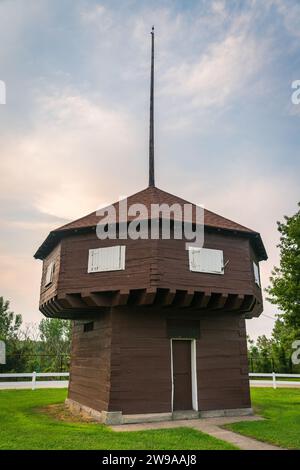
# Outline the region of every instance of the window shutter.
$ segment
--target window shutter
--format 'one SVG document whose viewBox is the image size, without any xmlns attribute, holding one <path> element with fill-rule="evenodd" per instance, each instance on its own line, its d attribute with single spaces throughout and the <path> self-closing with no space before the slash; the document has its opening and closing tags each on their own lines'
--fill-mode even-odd
<svg viewBox="0 0 300 470">
<path fill-rule="evenodd" d="M 54 268 L 55 264 L 52 260 L 48 266 L 46 271 L 45 282 L 45 287 L 52 283 L 54 271 Z"/>
<path fill-rule="evenodd" d="M 196 248 L 190 247 L 189 252 L 189 263 L 191 271 L 207 273 L 216 274 L 224 274 L 223 250 L 219 250 L 203 248 Z"/>
<path fill-rule="evenodd" d="M 120 269 L 124 270 L 125 268 L 125 246 L 123 245 L 124 246 L 120 246 L 120 255 L 119 253 L 120 260 L 119 258 Z"/>
<path fill-rule="evenodd" d="M 89 250 L 88 268 L 88 272 L 94 272 L 96 269 L 97 271 L 98 261 L 97 250 L 93 249 Z"/>
<path fill-rule="evenodd" d="M 121 270 L 125 269 L 125 246 L 113 246 L 115 247 L 110 247 L 94 249 L 89 249 L 88 269 L 88 273 L 108 271 Z"/>
<path fill-rule="evenodd" d="M 258 265 L 254 262 L 253 261 L 253 266 L 255 282 L 260 288 L 260 278 L 259 269 Z"/>
</svg>

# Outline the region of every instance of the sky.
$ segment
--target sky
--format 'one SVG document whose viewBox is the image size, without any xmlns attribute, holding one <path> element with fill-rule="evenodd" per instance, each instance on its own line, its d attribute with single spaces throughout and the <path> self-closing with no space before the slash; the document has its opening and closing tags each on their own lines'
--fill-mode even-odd
<svg viewBox="0 0 300 470">
<path fill-rule="evenodd" d="M 0 0 L 0 80 L 6 84 L 6 105 L 0 103 L 0 294 L 10 301 L 12 310 L 22 314 L 24 323 L 39 322 L 43 316 L 38 309 L 41 263 L 32 256 L 50 230 L 119 199 L 120 195 L 129 195 L 147 187 L 150 53 L 150 29 L 155 24 L 155 157 L 157 186 L 260 232 L 270 258 L 260 266 L 263 287 L 267 286 L 272 268 L 279 263 L 277 221 L 296 212 L 299 198 L 299 174 L 300 106 L 292 103 L 292 81 L 300 79 L 300 4 L 298 0 L 230 0 L 166 1 L 26 0 Z M 271 333 L 277 308 L 265 301 L 263 315 L 246 323 L 251 338 Z"/>
</svg>

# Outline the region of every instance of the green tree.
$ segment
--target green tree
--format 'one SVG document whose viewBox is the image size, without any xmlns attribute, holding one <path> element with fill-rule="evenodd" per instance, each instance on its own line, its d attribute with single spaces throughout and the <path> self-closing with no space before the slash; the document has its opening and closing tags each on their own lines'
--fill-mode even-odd
<svg viewBox="0 0 300 470">
<path fill-rule="evenodd" d="M 62 359 L 70 354 L 71 326 L 71 321 L 58 319 L 50 319 L 46 318 L 41 320 L 39 327 L 40 334 L 42 345 L 42 350 L 44 355 L 48 356 L 47 365 L 46 367 L 48 370 L 53 369 L 59 370 L 63 368 L 65 369 L 67 364 Z"/>
<path fill-rule="evenodd" d="M 278 222 L 278 229 L 280 233 L 280 242 L 278 246 L 280 250 L 280 267 L 274 267 L 270 281 L 270 285 L 266 290 L 269 296 L 268 299 L 272 304 L 276 304 L 284 314 L 286 324 L 300 331 L 300 209 L 296 214 L 291 217 L 285 216 L 284 223 Z"/>
<path fill-rule="evenodd" d="M 295 340 L 300 338 L 300 332 L 286 321 L 284 314 L 283 316 L 279 316 L 276 321 L 272 333 L 272 344 L 273 354 L 276 364 L 276 371 L 285 373 L 286 372 L 293 372 L 297 373 L 300 372 L 300 366 L 292 364 L 291 358 L 293 351 L 292 345 Z"/>
<path fill-rule="evenodd" d="M 27 343 L 25 348 L 20 339 L 21 334 L 22 316 L 19 314 L 15 314 L 9 309 L 9 300 L 5 300 L 1 295 L 0 300 L 0 339 L 5 341 L 6 345 L 6 364 L 1 367 L 1 370 L 9 372 L 24 372 L 26 369 L 26 359 L 24 354 L 28 351 Z"/>
<path fill-rule="evenodd" d="M 22 316 L 19 314 L 14 314 L 9 308 L 9 301 L 5 300 L 1 295 L 0 300 L 0 339 L 5 341 L 12 340 L 16 340 L 22 324 Z"/>
</svg>

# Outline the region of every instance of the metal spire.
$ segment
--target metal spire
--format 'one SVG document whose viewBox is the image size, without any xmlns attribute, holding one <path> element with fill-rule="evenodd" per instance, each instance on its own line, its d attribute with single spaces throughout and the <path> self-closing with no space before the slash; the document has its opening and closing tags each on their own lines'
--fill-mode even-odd
<svg viewBox="0 0 300 470">
<path fill-rule="evenodd" d="M 150 94 L 150 118 L 149 141 L 149 186 L 155 186 L 154 171 L 154 95 L 154 38 L 154 26 L 152 26 L 151 37 L 151 71 Z"/>
</svg>

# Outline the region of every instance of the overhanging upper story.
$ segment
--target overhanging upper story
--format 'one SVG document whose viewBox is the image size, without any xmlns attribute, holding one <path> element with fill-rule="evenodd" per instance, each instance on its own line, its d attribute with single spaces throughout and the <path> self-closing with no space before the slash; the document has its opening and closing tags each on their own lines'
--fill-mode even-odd
<svg viewBox="0 0 300 470">
<path fill-rule="evenodd" d="M 84 318 L 95 315 L 99 310 L 121 305 L 145 305 L 169 308 L 173 306 L 199 310 L 208 309 L 214 311 L 226 310 L 243 312 L 249 317 L 260 314 L 262 310 L 262 300 L 259 273 L 259 262 L 267 256 L 259 234 L 238 224 L 206 210 L 204 214 L 204 247 L 201 251 L 194 249 L 186 250 L 186 239 L 175 239 L 171 232 L 171 239 L 99 240 L 96 234 L 96 226 L 102 220 L 95 212 L 52 232 L 38 250 L 35 257 L 43 259 L 43 272 L 41 286 L 40 309 L 45 315 L 66 318 Z M 183 204 L 188 202 L 152 187 L 128 198 L 128 206 L 136 203 L 143 204 L 147 207 L 154 203 L 171 205 L 175 203 Z"/>
</svg>

